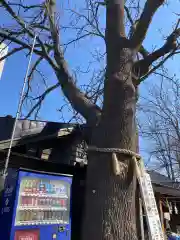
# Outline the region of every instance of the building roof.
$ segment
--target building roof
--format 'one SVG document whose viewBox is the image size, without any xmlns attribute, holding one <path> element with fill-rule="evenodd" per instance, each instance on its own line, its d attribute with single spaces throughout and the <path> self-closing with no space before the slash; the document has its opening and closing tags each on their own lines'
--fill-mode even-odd
<svg viewBox="0 0 180 240">
<path fill-rule="evenodd" d="M 151 181 L 152 183 L 155 191 L 165 195 L 175 196 L 180 197 L 180 183 L 178 182 L 174 182 L 169 178 L 166 176 L 155 171 L 148 171 L 149 175 L 150 173 Z"/>
<path fill-rule="evenodd" d="M 37 121 L 29 120 L 17 120 L 17 123 L 14 138 L 13 146 L 19 144 L 24 144 L 24 142 L 39 141 L 40 139 L 60 137 L 60 136 L 65 135 L 71 133 L 75 125 L 73 124 L 55 122 Z M 9 145 L 10 140 L 15 119 L 10 116 L 6 116 L 8 117 L 0 117 L 0 149 L 6 149 Z"/>
<path fill-rule="evenodd" d="M 160 183 L 158 184 L 169 187 L 173 187 L 174 185 L 173 181 L 171 179 L 164 175 L 159 173 L 160 172 L 152 171 L 148 171 L 148 173 L 149 173 L 151 177 L 151 181 L 156 184 L 156 183 Z"/>
</svg>

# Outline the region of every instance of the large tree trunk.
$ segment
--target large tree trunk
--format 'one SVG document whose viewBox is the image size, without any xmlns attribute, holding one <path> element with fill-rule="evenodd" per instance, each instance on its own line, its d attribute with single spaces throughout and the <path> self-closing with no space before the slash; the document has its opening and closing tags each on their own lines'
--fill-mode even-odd
<svg viewBox="0 0 180 240">
<path fill-rule="evenodd" d="M 121 148 L 136 151 L 136 126 L 135 121 L 136 99 L 136 91 L 132 81 L 132 69 L 134 58 L 134 50 L 125 47 L 126 40 L 124 35 L 125 33 L 123 19 L 123 11 L 124 5 L 123 1 L 113 1 L 108 2 L 106 18 L 106 44 L 107 60 L 106 79 L 104 85 L 104 99 L 102 112 L 100 122 L 93 132 L 91 144 L 101 148 Z M 118 158 L 120 166 L 121 172 L 120 176 L 114 175 L 112 168 L 112 154 L 106 153 L 89 152 L 88 160 L 86 194 L 85 205 L 85 216 L 83 224 L 83 240 L 137 240 L 136 230 L 135 203 L 136 179 L 133 165 L 131 157 L 125 156 L 118 154 Z"/>
<path fill-rule="evenodd" d="M 83 240 L 105 240 L 130 240 L 137 239 L 136 231 L 135 204 L 136 179 L 131 158 L 122 155 L 118 155 L 121 172 L 121 176 L 115 176 L 112 169 L 112 155 L 109 153 L 102 153 L 90 152 L 88 156 L 87 181 L 86 190 L 85 215 L 83 223 Z M 118 66 L 116 61 L 110 68 L 107 68 L 107 78 L 105 84 L 105 90 L 103 111 L 101 120 L 97 128 L 94 130 L 91 144 L 99 147 L 106 148 L 124 148 L 136 151 L 136 147 L 134 143 L 136 142 L 135 111 L 135 106 L 136 102 L 135 97 L 135 89 L 132 83 L 131 74 L 131 69 L 132 59 L 131 50 L 127 49 L 123 49 L 118 55 L 119 57 Z"/>
</svg>

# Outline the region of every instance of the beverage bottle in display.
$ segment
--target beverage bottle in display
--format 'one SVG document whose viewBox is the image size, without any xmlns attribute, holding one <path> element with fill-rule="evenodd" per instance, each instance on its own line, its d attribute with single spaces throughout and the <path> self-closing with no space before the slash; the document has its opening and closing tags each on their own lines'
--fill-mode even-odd
<svg viewBox="0 0 180 240">
<path fill-rule="evenodd" d="M 24 221 L 26 221 L 26 217 L 27 211 L 26 209 L 24 212 Z"/>
<path fill-rule="evenodd" d="M 26 221 L 29 221 L 29 210 L 26 210 Z"/>
<path fill-rule="evenodd" d="M 47 220 L 50 220 L 50 211 L 47 211 Z"/>
<path fill-rule="evenodd" d="M 60 204 L 59 203 L 59 199 L 57 197 L 56 201 L 56 205 L 58 208 Z"/>
<path fill-rule="evenodd" d="M 39 194 L 39 187 L 40 185 L 39 180 L 36 180 L 36 193 Z"/>
<path fill-rule="evenodd" d="M 44 183 L 44 193 L 47 194 L 48 194 L 48 183 L 47 179 Z"/>
<path fill-rule="evenodd" d="M 28 191 L 28 193 L 32 193 L 33 186 L 31 185 L 33 184 L 32 180 L 29 180 Z"/>
<path fill-rule="evenodd" d="M 51 221 L 52 219 L 53 221 L 53 211 L 49 211 L 50 213 L 50 217 L 49 215 Z"/>
<path fill-rule="evenodd" d="M 48 194 L 48 190 L 49 192 L 48 188 L 48 184 L 49 184 L 47 180 L 44 185 L 44 193 Z"/>
<path fill-rule="evenodd" d="M 62 217 L 62 212 L 59 211 L 58 214 L 58 220 L 62 221 L 63 220 Z"/>
<path fill-rule="evenodd" d="M 49 198 L 46 198 L 46 203 L 45 204 L 48 208 L 49 206 Z"/>
<path fill-rule="evenodd" d="M 42 179 L 39 184 L 39 193 L 42 193 L 43 187 Z"/>
<path fill-rule="evenodd" d="M 23 197 L 22 201 L 22 205 L 23 207 L 27 206 L 27 197 Z"/>
<path fill-rule="evenodd" d="M 52 198 L 49 198 L 49 207 L 53 206 L 52 205 Z"/>
<path fill-rule="evenodd" d="M 49 180 L 46 184 L 46 192 L 47 194 L 51 194 L 51 188 Z"/>
<path fill-rule="evenodd" d="M 24 211 L 20 211 L 19 216 L 19 221 L 24 221 Z"/>
<path fill-rule="evenodd" d="M 44 220 L 44 211 L 42 211 L 41 214 L 41 220 Z"/>
<path fill-rule="evenodd" d="M 56 211 L 54 211 L 53 214 L 53 220 L 57 220 Z"/>
<path fill-rule="evenodd" d="M 27 180 L 26 189 L 26 193 L 29 193 L 30 186 L 30 182 L 31 181 Z"/>
<path fill-rule="evenodd" d="M 48 181 L 47 186 L 47 193 L 50 194 L 51 194 L 51 186 L 50 181 Z"/>
<path fill-rule="evenodd" d="M 49 180 L 49 194 L 52 194 L 52 184 Z"/>
<path fill-rule="evenodd" d="M 27 206 L 30 206 L 31 204 L 31 197 L 27 197 Z"/>
<path fill-rule="evenodd" d="M 21 206 L 24 206 L 25 198 L 23 195 L 21 198 Z"/>
<path fill-rule="evenodd" d="M 44 193 L 45 193 L 45 184 L 43 180 L 42 179 L 41 186 L 41 192 Z"/>
<path fill-rule="evenodd" d="M 52 199 L 52 206 L 55 206 L 56 204 L 56 199 Z"/>
<path fill-rule="evenodd" d="M 52 193 L 55 194 L 56 192 L 56 188 L 54 184 L 52 187 Z"/>
<path fill-rule="evenodd" d="M 48 220 L 48 211 L 44 211 L 44 220 Z"/>
<path fill-rule="evenodd" d="M 22 192 L 26 192 L 26 186 L 27 182 L 28 181 L 24 180 L 22 182 Z"/>
<path fill-rule="evenodd" d="M 37 213 L 37 217 L 36 215 L 38 221 L 42 220 L 41 219 L 41 212 L 38 211 Z"/>
<path fill-rule="evenodd" d="M 32 205 L 33 207 L 37 206 L 37 197 L 32 197 Z"/>
<path fill-rule="evenodd" d="M 65 194 L 66 193 L 66 189 L 64 185 L 62 185 L 59 190 L 60 190 L 60 194 Z"/>
<path fill-rule="evenodd" d="M 61 201 L 62 207 L 65 207 L 65 200 L 63 198 Z"/>
<path fill-rule="evenodd" d="M 25 180 L 24 188 L 24 192 L 27 193 L 28 193 L 28 180 Z"/>
<path fill-rule="evenodd" d="M 32 185 L 32 193 L 36 194 L 37 192 L 37 184 L 36 180 L 33 180 Z"/>
<path fill-rule="evenodd" d="M 44 199 L 40 198 L 39 199 L 39 206 L 42 206 L 43 205 L 43 201 L 42 200 Z"/>
<path fill-rule="evenodd" d="M 42 181 L 42 193 L 45 193 L 45 183 L 46 182 Z"/>
<path fill-rule="evenodd" d="M 44 198 L 43 201 L 43 206 L 46 206 L 46 198 Z"/>
<path fill-rule="evenodd" d="M 37 212 L 36 211 L 32 211 L 32 219 L 33 221 L 37 220 Z"/>
</svg>

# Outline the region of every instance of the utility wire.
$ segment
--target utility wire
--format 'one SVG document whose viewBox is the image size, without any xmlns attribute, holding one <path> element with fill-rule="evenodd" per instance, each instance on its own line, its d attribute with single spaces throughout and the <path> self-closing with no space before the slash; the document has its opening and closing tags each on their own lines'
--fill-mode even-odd
<svg viewBox="0 0 180 240">
<path fill-rule="evenodd" d="M 19 116 L 21 112 L 23 101 L 24 94 L 26 86 L 28 80 L 28 76 L 31 64 L 32 57 L 36 41 L 37 35 L 36 33 L 33 40 L 33 44 L 31 50 L 28 64 L 24 81 L 22 88 L 18 105 L 18 109 L 17 110 L 15 119 L 11 136 L 10 143 L 7 154 L 6 158 L 5 163 L 3 174 L 5 176 L 7 175 L 7 171 L 9 163 L 12 147 L 15 134 L 16 126 L 17 126 L 17 122 L 19 118 Z"/>
</svg>

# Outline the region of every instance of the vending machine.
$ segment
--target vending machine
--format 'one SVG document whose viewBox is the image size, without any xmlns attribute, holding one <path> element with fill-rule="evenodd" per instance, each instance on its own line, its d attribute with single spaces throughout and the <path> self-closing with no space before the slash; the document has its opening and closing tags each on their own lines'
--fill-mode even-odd
<svg viewBox="0 0 180 240">
<path fill-rule="evenodd" d="M 33 172 L 22 170 L 18 171 L 10 168 L 5 183 L 5 187 L 3 196 L 3 200 L 1 208 L 1 240 L 49 240 L 53 239 L 62 240 L 71 240 L 71 194 L 72 176 L 62 175 L 56 175 L 45 173 Z"/>
</svg>

